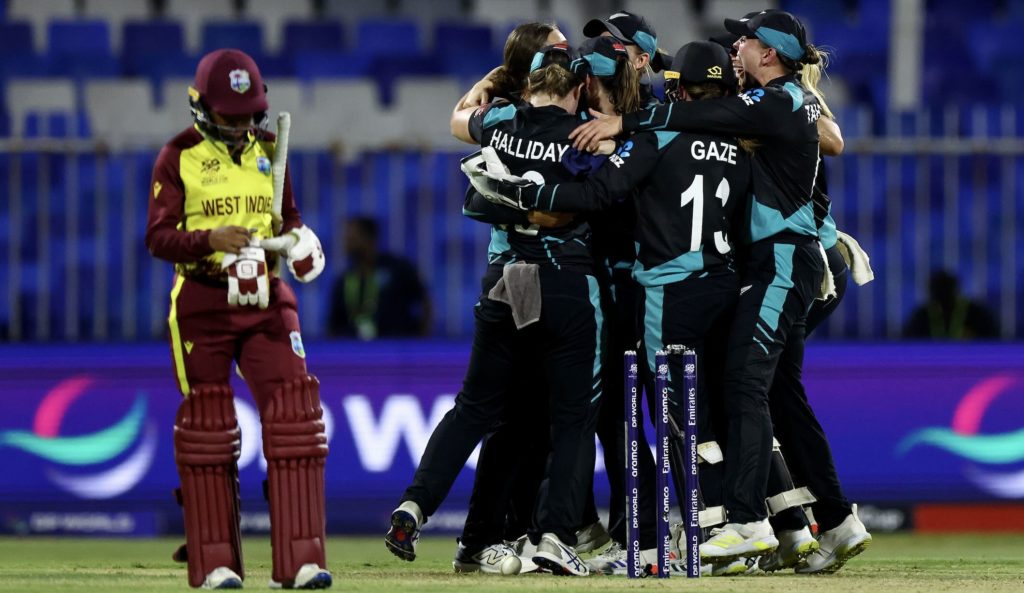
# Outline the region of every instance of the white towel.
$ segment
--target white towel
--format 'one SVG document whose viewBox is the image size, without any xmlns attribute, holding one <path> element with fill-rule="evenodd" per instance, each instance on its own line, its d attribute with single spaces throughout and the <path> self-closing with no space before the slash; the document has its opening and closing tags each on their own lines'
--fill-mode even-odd
<svg viewBox="0 0 1024 593">
<path fill-rule="evenodd" d="M 829 299 L 837 296 L 836 287 L 832 273 L 830 269 L 826 252 L 823 245 L 818 241 L 819 251 L 823 261 L 824 267 L 824 274 L 817 299 L 825 301 Z"/>
<path fill-rule="evenodd" d="M 487 294 L 489 299 L 509 305 L 517 329 L 521 329 L 540 320 L 542 297 L 538 265 L 521 262 L 504 265 L 502 276 Z"/>
<path fill-rule="evenodd" d="M 870 259 L 868 255 L 853 237 L 841 231 L 837 231 L 838 241 L 837 245 L 843 257 L 851 271 L 851 275 L 855 283 L 859 286 L 865 285 L 874 279 L 874 273 L 870 264 Z"/>
</svg>

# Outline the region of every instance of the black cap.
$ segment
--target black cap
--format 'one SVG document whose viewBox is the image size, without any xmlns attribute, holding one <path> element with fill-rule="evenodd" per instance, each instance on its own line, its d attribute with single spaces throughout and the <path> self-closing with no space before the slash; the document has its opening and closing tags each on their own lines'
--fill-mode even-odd
<svg viewBox="0 0 1024 593">
<path fill-rule="evenodd" d="M 671 68 L 665 72 L 666 81 L 676 79 L 681 82 L 690 83 L 716 82 L 732 87 L 738 85 L 732 66 L 730 56 L 721 45 L 708 41 L 695 41 L 682 46 L 676 54 L 672 62 Z"/>
<path fill-rule="evenodd" d="M 657 51 L 657 37 L 655 31 L 643 17 L 629 12 L 621 11 L 613 14 L 605 19 L 593 19 L 584 26 L 583 32 L 586 37 L 596 37 L 607 31 L 613 36 L 626 43 L 636 45 L 644 52 L 650 54 L 652 61 Z"/>
<path fill-rule="evenodd" d="M 552 63 L 555 56 L 565 56 L 567 60 L 565 67 L 572 72 L 577 73 L 584 74 L 588 73 L 588 65 L 586 61 L 581 59 L 580 53 L 566 43 L 563 42 L 555 44 L 543 46 L 534 55 L 529 72 L 531 73 Z"/>
<path fill-rule="evenodd" d="M 779 10 L 761 11 L 753 16 L 740 19 L 726 19 L 724 23 L 726 30 L 737 36 L 756 37 L 766 45 L 773 48 L 781 55 L 793 61 L 799 61 L 806 53 L 807 42 L 805 29 L 801 22 L 794 16 L 787 12 Z"/>
<path fill-rule="evenodd" d="M 723 46 L 728 52 L 732 53 L 734 49 L 733 46 L 740 37 L 741 36 L 726 31 L 725 33 L 710 37 L 709 40 Z M 739 19 L 740 20 L 752 18 L 763 11 L 756 11 L 748 13 Z M 772 11 L 777 9 L 766 9 L 764 12 Z"/>
<path fill-rule="evenodd" d="M 590 74 L 600 77 L 609 77 L 614 76 L 618 58 L 628 58 L 628 54 L 623 43 L 614 37 L 600 36 L 587 39 L 579 48 L 579 52 L 582 58 L 588 62 Z"/>
</svg>

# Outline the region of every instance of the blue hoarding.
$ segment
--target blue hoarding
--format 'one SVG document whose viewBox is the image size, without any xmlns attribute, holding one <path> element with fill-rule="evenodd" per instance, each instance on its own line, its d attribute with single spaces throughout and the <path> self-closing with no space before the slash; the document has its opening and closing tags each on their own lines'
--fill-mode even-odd
<svg viewBox="0 0 1024 593">
<path fill-rule="evenodd" d="M 96 532 L 144 534 L 180 530 L 180 516 L 169 494 L 177 484 L 171 441 L 173 419 L 179 398 L 171 372 L 168 346 L 163 344 L 26 346 L 0 346 L 0 530 L 20 532 Z M 853 345 L 813 344 L 808 350 L 805 376 L 810 398 L 830 438 L 839 472 L 849 496 L 857 501 L 892 504 L 926 501 L 970 501 L 1024 499 L 1024 345 Z M 470 344 L 463 342 L 312 343 L 306 347 L 310 370 L 320 378 L 330 440 L 327 487 L 331 531 L 378 531 L 409 480 L 434 425 L 450 407 L 465 369 Z M 256 408 L 240 380 L 235 381 L 243 440 L 240 468 L 246 519 L 257 530 L 264 526 L 260 484 L 265 473 Z M 471 486 L 472 467 L 462 475 L 445 507 L 456 524 Z M 598 501 L 607 501 L 603 467 L 598 467 Z"/>
</svg>

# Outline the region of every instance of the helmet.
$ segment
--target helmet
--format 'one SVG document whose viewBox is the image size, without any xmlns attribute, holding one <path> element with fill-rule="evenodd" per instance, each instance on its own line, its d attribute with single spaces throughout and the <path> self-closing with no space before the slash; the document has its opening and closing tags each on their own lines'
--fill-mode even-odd
<svg viewBox="0 0 1024 593">
<path fill-rule="evenodd" d="M 246 143 L 249 132 L 259 133 L 258 127 L 265 125 L 268 106 L 265 86 L 255 61 L 244 52 L 234 49 L 220 49 L 209 53 L 202 58 L 198 65 L 193 86 L 189 87 L 190 105 L 194 121 L 203 133 L 230 146 Z M 213 112 L 223 116 L 241 116 L 253 114 L 252 124 L 242 128 L 215 124 L 212 117 Z"/>
</svg>

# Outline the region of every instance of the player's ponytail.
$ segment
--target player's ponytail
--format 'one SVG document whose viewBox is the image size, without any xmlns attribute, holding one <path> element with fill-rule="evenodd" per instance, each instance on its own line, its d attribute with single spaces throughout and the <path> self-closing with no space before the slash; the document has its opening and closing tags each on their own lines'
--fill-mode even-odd
<svg viewBox="0 0 1024 593">
<path fill-rule="evenodd" d="M 803 86 L 817 98 L 824 114 L 834 120 L 834 115 L 828 107 L 823 94 L 819 87 L 821 79 L 828 64 L 829 55 L 827 51 L 808 44 L 807 50 L 807 54 L 801 64 L 800 75 Z M 805 61 L 809 57 L 813 61 Z"/>
<path fill-rule="evenodd" d="M 629 60 L 627 55 L 616 60 L 616 71 L 611 79 L 597 79 L 609 92 L 611 100 L 617 113 L 621 114 L 639 111 L 641 107 L 640 76 Z M 610 83 L 610 88 L 606 85 Z"/>
</svg>

